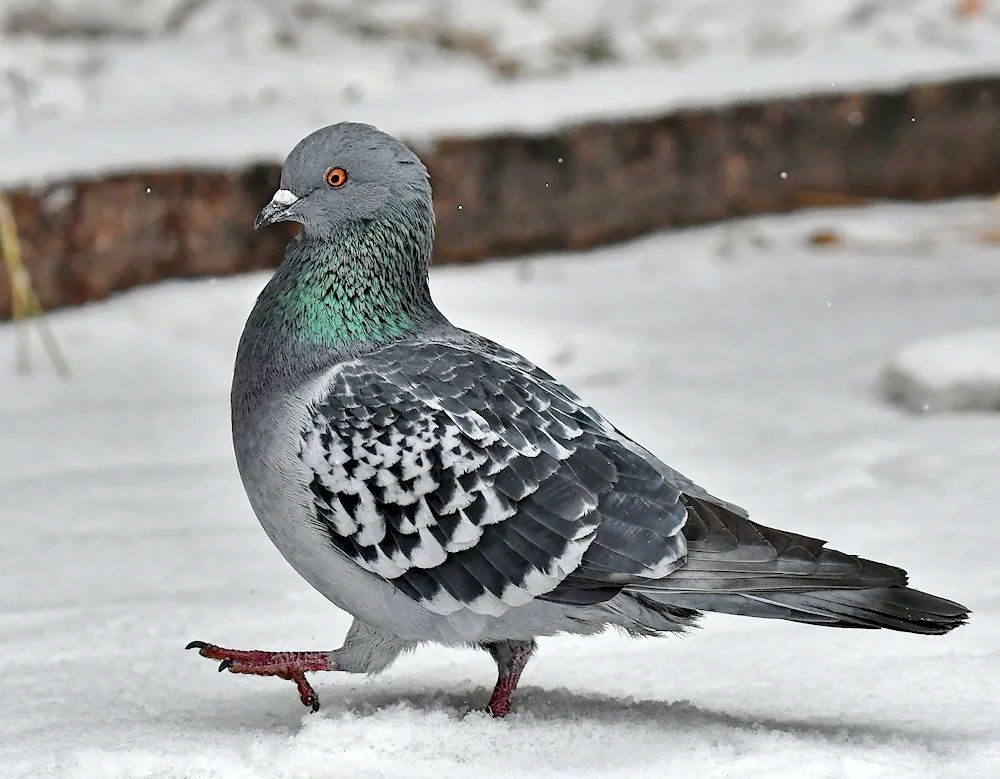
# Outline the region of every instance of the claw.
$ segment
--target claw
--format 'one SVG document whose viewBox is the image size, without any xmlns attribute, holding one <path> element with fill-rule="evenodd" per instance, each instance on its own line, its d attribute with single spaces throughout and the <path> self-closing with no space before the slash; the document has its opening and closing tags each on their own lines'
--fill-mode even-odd
<svg viewBox="0 0 1000 779">
<path fill-rule="evenodd" d="M 306 679 L 304 675 L 292 675 L 291 680 L 296 684 L 302 704 L 308 708 L 314 713 L 320 710 L 320 704 L 318 696 L 313 689 L 311 685 Z"/>
<path fill-rule="evenodd" d="M 185 650 L 198 649 L 200 650 L 205 648 L 209 645 L 205 642 L 196 640 L 192 641 L 186 645 Z"/>
<path fill-rule="evenodd" d="M 234 660 L 231 658 L 227 658 L 222 660 L 219 666 L 218 670 L 220 673 L 228 669 L 232 668 L 234 664 Z"/>
</svg>

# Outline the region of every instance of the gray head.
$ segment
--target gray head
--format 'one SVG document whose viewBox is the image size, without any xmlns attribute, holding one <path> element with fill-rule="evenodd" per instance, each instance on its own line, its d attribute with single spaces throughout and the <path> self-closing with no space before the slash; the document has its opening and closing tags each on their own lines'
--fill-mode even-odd
<svg viewBox="0 0 1000 779">
<path fill-rule="evenodd" d="M 427 212 L 432 220 L 431 192 L 427 171 L 417 156 L 397 139 L 367 124 L 343 122 L 319 129 L 301 140 L 288 155 L 281 173 L 280 188 L 256 218 L 254 228 L 282 221 L 296 221 L 303 225 L 305 235 L 321 240 L 331 240 L 346 223 L 383 219 L 402 210 Z"/>
</svg>

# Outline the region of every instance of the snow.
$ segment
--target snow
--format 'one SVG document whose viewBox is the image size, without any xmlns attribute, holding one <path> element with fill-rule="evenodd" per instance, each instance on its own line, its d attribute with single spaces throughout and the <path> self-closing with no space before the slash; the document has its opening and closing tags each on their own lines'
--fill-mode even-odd
<svg viewBox="0 0 1000 779">
<path fill-rule="evenodd" d="M 887 363 L 882 376 L 883 391 L 890 400 L 911 411 L 927 413 L 958 410 L 1000 411 L 1000 329 L 983 328 L 943 334 L 905 345 Z"/>
<path fill-rule="evenodd" d="M 245 648 L 304 649 L 337 646 L 350 621 L 299 579 L 265 538 L 244 497 L 230 449 L 227 398 L 235 342 L 264 274 L 217 281 L 171 282 L 52 316 L 77 373 L 69 384 L 42 370 L 26 378 L 0 370 L 0 528 L 0 777 L 251 779 L 351 777 L 795 777 L 984 777 L 1000 775 L 1000 571 L 996 564 L 1000 530 L 1000 416 L 975 414 L 914 417 L 885 406 L 876 391 L 879 366 L 900 346 L 935 334 L 997 326 L 1000 262 L 978 235 L 1000 218 L 996 203 L 967 201 L 924 207 L 890 206 L 765 218 L 656 236 L 595 251 L 437 270 L 431 279 L 439 305 L 456 321 L 517 348 L 557 374 L 664 459 L 767 524 L 828 538 L 838 548 L 907 567 L 916 587 L 964 602 L 974 610 L 970 624 L 943 638 L 842 630 L 712 615 L 688 637 L 637 641 L 618 635 L 547 638 L 526 671 L 509 720 L 493 722 L 482 712 L 496 673 L 486 653 L 428 647 L 404 658 L 380 678 L 315 675 L 323 710 L 308 716 L 288 682 L 224 675 L 183 646 L 194 638 Z M 13 355 L 14 327 L 0 327 L 0 355 Z M 820 247 L 809 239 L 819 230 L 833 231 L 840 242 Z"/>
<path fill-rule="evenodd" d="M 587 119 L 658 114 L 672 109 L 786 95 L 902 86 L 913 81 L 1000 74 L 1000 4 L 985 1 L 963 15 L 961 0 L 538 0 L 314 0 L 308 3 L 289 0 L 6 0 L 0 12 L 0 184 L 12 184 L 160 165 L 238 165 L 257 160 L 280 160 L 300 137 L 318 126 L 345 119 L 364 120 L 419 143 L 446 134 L 466 135 L 509 130 L 539 132 Z"/>
</svg>

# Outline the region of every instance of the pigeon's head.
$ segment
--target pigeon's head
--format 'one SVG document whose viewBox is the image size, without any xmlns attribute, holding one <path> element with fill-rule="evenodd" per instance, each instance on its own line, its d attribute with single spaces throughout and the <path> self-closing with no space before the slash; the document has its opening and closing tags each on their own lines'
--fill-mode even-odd
<svg viewBox="0 0 1000 779">
<path fill-rule="evenodd" d="M 306 235 L 322 240 L 331 240 L 345 223 L 389 218 L 403 211 L 424 213 L 432 220 L 431 193 L 427 171 L 417 156 L 400 141 L 367 124 L 343 122 L 317 130 L 300 141 L 289 154 L 282 169 L 279 189 L 253 222 L 255 228 L 281 221 L 294 221 L 302 224 Z"/>
</svg>

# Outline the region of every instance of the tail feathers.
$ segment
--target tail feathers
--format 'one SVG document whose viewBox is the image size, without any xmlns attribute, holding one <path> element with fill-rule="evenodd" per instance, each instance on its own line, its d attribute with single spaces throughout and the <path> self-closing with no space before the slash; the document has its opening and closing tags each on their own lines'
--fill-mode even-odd
<svg viewBox="0 0 1000 779">
<path fill-rule="evenodd" d="M 943 634 L 964 623 L 970 613 L 963 605 L 908 588 L 905 570 L 826 548 L 824 541 L 763 526 L 723 506 L 699 498 L 685 496 L 688 518 L 684 531 L 688 549 L 685 564 L 665 578 L 627 582 L 625 592 L 682 608 L 788 620 L 835 627 L 880 628 L 923 634 Z"/>
<path fill-rule="evenodd" d="M 750 596 L 799 612 L 834 619 L 833 625 L 841 627 L 884 628 L 904 632 L 933 635 L 941 635 L 961 625 L 967 620 L 969 612 L 964 606 L 920 591 L 902 587 L 891 587 L 860 590 L 820 590 L 802 593 L 776 593 Z"/>
<path fill-rule="evenodd" d="M 884 588 L 903 587 L 908 583 L 905 571 L 891 566 L 824 548 L 816 560 L 800 567 L 779 553 L 769 560 L 749 562 L 710 558 L 698 550 L 690 551 L 686 565 L 665 579 L 631 585 L 634 589 L 665 590 L 674 589 L 678 591 L 743 594 L 753 592 L 795 591 L 845 588 Z"/>
<path fill-rule="evenodd" d="M 771 618 L 835 627 L 871 629 L 883 628 L 904 632 L 931 635 L 941 635 L 965 623 L 969 614 L 968 609 L 957 603 L 905 587 L 878 587 L 866 589 L 823 589 L 800 592 L 693 593 L 665 592 L 652 597 L 679 607 L 756 617 Z"/>
<path fill-rule="evenodd" d="M 668 577 L 650 585 L 656 589 L 673 589 L 695 592 L 723 592 L 742 593 L 752 591 L 793 590 L 797 591 L 847 587 L 862 588 L 906 586 L 906 572 L 902 569 L 851 555 L 826 547 L 824 541 L 764 526 L 716 505 L 698 499 L 686 498 L 688 521 L 684 528 L 688 551 L 684 565 Z"/>
</svg>

